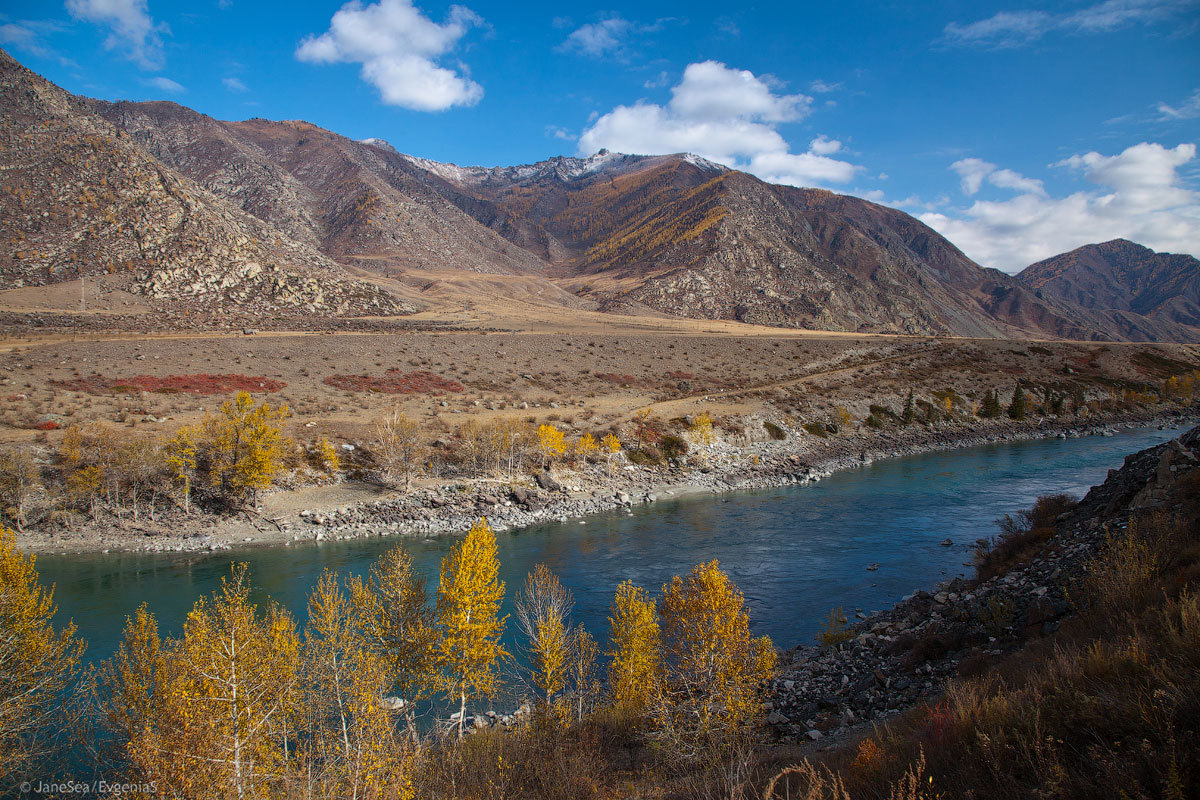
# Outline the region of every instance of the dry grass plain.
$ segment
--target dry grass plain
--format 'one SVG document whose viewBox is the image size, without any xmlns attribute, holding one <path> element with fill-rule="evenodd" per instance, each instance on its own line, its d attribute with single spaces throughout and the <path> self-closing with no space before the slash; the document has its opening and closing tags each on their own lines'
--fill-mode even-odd
<svg viewBox="0 0 1200 800">
<path fill-rule="evenodd" d="M 19 442 L 60 433 L 37 429 L 97 422 L 128 427 L 131 432 L 166 432 L 219 406 L 223 396 L 136 389 L 130 379 L 202 374 L 239 374 L 287 384 L 281 390 L 261 395 L 289 405 L 294 413 L 290 424 L 303 439 L 324 434 L 347 441 L 362 440 L 379 415 L 396 404 L 422 422 L 431 439 L 451 433 L 467 419 L 508 415 L 577 432 L 603 430 L 645 408 L 666 419 L 705 410 L 715 416 L 760 413 L 802 423 L 829 420 L 840 405 L 860 426 L 874 403 L 899 412 L 910 389 L 932 404 L 952 392 L 958 406 L 978 404 L 989 390 L 998 389 L 1005 403 L 1017 380 L 1093 399 L 1135 388 L 1158 387 L 1169 374 L 1200 366 L 1200 346 L 996 340 L 888 336 L 790 330 L 727 322 L 609 314 L 533 301 L 521 293 L 498 292 L 496 302 L 485 305 L 475 285 L 437 300 L 435 307 L 407 319 L 452 330 L 337 333 L 282 331 L 168 334 L 27 332 L 0 341 L 0 442 Z M 340 389 L 325 382 L 333 376 L 396 377 L 425 372 L 462 385 L 462 390 L 398 394 Z M 89 378 L 116 391 L 68 389 L 63 384 Z"/>
</svg>

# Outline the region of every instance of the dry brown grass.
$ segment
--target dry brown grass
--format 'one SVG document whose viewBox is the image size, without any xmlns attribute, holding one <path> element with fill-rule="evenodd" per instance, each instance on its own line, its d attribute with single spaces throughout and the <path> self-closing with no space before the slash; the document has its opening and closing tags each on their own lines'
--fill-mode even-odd
<svg viewBox="0 0 1200 800">
<path fill-rule="evenodd" d="M 1200 796 L 1200 685 L 1200 600 L 1196 578 L 1200 560 L 1200 527 L 1195 506 L 1171 514 L 1153 513 L 1136 517 L 1125 531 L 1115 531 L 1090 564 L 1078 592 L 1082 608 L 1079 617 L 1055 635 L 1001 661 L 978 677 L 951 681 L 941 702 L 916 709 L 882 727 L 852 750 L 843 748 L 803 774 L 825 794 L 794 793 L 790 797 L 837 798 L 949 797 L 988 800 L 1046 797 L 1083 800 L 1097 797 L 1178 799 Z M 925 756 L 925 777 L 913 782 L 910 774 Z"/>
</svg>

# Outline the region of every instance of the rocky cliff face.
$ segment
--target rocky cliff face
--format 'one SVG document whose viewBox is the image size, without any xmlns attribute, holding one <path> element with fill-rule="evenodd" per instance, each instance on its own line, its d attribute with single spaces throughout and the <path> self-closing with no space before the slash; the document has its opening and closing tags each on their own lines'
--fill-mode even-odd
<svg viewBox="0 0 1200 800">
<path fill-rule="evenodd" d="M 1094 310 L 1113 310 L 1132 313 L 1157 321 L 1200 328 L 1200 260 L 1188 255 L 1160 253 L 1121 238 L 1099 244 L 1087 245 L 1029 266 L 1017 276 L 1024 284 L 1046 296 L 1054 297 Z"/>
<path fill-rule="evenodd" d="M 95 275 L 149 298 L 156 307 L 184 311 L 230 309 L 249 315 L 325 314 L 329 315 L 394 314 L 414 310 L 371 284 L 350 279 L 341 268 L 315 250 L 226 203 L 143 152 L 123 132 L 89 112 L 89 105 L 39 78 L 0 51 L 0 177 L 0 190 L 7 198 L 0 206 L 0 285 L 3 289 L 59 283 Z"/>
</svg>

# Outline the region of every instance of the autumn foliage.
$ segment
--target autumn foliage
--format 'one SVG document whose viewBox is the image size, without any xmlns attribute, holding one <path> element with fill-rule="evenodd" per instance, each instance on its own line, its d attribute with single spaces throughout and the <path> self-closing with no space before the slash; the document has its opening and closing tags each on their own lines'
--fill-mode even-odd
<svg viewBox="0 0 1200 800">
<path fill-rule="evenodd" d="M 506 627 L 495 534 L 482 518 L 444 557 L 435 597 L 431 597 L 402 547 L 386 552 L 363 579 L 325 571 L 311 591 L 303 626 L 276 602 L 255 599 L 246 565 L 235 565 L 216 592 L 197 601 L 177 636 L 165 636 L 145 604 L 129 618 L 115 654 L 84 677 L 80 695 L 91 707 L 88 737 L 102 742 L 103 769 L 180 798 L 382 798 L 506 796 L 536 783 L 553 796 L 597 796 L 587 788 L 596 729 L 622 719 L 672 758 L 693 756 L 716 741 L 749 735 L 761 712 L 761 686 L 774 657 L 766 639 L 751 639 L 741 594 L 714 561 L 668 583 L 657 603 L 643 590 L 623 582 L 613 600 L 607 690 L 598 666 L 599 648 L 589 632 L 571 622 L 572 594 L 544 564 L 531 572 L 516 602 L 527 690 L 536 707 L 529 724 L 466 736 L 469 705 L 501 694 L 501 666 L 511 657 L 499 641 Z M 0 780 L 34 764 L 56 705 L 49 698 L 72 684 L 82 647 L 71 626 L 55 631 L 50 593 L 38 587 L 32 559 L 15 553 L 10 533 L 0 537 L 0 657 L 7 671 L 0 690 Z M 419 729 L 414 706 L 431 697 L 443 724 L 432 734 Z M 524 748 L 529 764 L 506 762 L 514 748 Z M 487 791 L 469 788 L 481 777 Z"/>
</svg>

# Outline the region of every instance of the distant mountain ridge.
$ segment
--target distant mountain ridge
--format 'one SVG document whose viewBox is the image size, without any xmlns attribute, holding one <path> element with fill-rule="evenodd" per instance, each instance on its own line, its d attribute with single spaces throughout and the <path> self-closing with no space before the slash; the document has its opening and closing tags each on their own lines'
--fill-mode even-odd
<svg viewBox="0 0 1200 800">
<path fill-rule="evenodd" d="M 1195 327 L 1200 326 L 1200 261 L 1191 255 L 1159 253 L 1123 238 L 1097 244 L 1090 244 L 1031 265 L 1019 274 L 1018 278 L 1032 289 L 1079 305 L 1088 309 L 1112 309 L 1135 313 L 1146 317 Z"/>
<path fill-rule="evenodd" d="M 643 156 L 602 151 L 587 158 L 561 157 L 515 167 L 461 167 L 403 154 L 383 139 L 352 140 L 303 121 L 220 121 L 171 102 L 109 102 L 71 96 L 0 54 L 0 107 L 4 112 L 0 190 L 21 194 L 19 208 L 8 203 L 0 218 L 0 288 L 57 282 L 93 269 L 126 275 L 131 290 L 180 309 L 203 302 L 264 313 L 348 315 L 406 313 L 442 279 L 421 277 L 489 273 L 520 282 L 522 296 L 564 307 L 730 320 L 784 327 L 929 335 L 1197 341 L 1194 307 L 1164 302 L 1084 306 L 1070 295 L 977 265 L 937 232 L 899 210 L 822 190 L 777 186 L 690 154 Z M 486 302 L 500 302 L 487 279 L 465 278 L 455 284 Z"/>
</svg>

